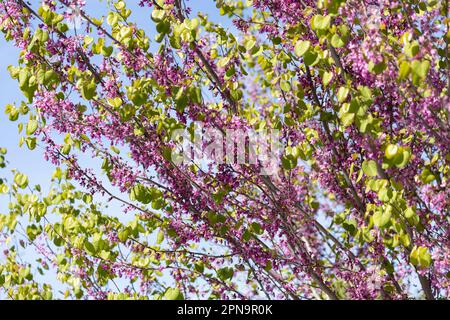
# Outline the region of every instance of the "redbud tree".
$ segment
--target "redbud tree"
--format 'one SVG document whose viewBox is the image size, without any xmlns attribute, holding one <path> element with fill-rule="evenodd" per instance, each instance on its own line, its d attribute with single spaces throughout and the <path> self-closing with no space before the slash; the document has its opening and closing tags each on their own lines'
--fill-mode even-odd
<svg viewBox="0 0 450 320">
<path fill-rule="evenodd" d="M 5 109 L 10 120 L 18 122 L 20 143 L 32 150 L 38 147 L 55 167 L 48 192 L 31 184 L 25 172 L 12 171 L 11 178 L 0 180 L 0 190 L 9 206 L 0 217 L 1 242 L 0 285 L 2 295 L 13 299 L 89 298 L 93 299 L 445 299 L 450 297 L 450 202 L 449 51 L 450 31 L 449 2 L 445 0 L 209 0 L 159 0 L 90 2 L 78 0 L 0 0 L 0 27 L 6 40 L 18 47 L 18 63 L 7 68 L 23 93 L 23 101 L 12 101 Z M 262 162 L 234 161 L 176 162 L 172 156 L 179 142 L 173 132 L 181 129 L 193 134 L 193 124 L 201 122 L 203 126 L 224 133 L 231 129 L 246 132 L 277 130 L 281 147 L 276 174 L 261 174 Z M 197 9 L 204 5 L 222 16 L 212 19 Z M 6 150 L 1 149 L 2 176 L 6 176 Z M 92 5 L 103 9 L 103 15 L 89 12 Z M 21 259 L 33 252 L 31 261 Z M 146 19 L 135 20 L 137 12 Z"/>
</svg>

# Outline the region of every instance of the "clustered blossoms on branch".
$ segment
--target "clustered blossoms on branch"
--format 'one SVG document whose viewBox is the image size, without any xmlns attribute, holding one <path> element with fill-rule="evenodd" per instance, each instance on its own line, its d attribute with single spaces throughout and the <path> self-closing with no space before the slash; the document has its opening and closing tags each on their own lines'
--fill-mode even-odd
<svg viewBox="0 0 450 320">
<path fill-rule="evenodd" d="M 13 181 L 1 180 L 0 191 L 11 196 L 8 213 L 0 216 L 1 240 L 5 249 L 0 268 L 1 293 L 12 298 L 52 298 L 57 292 L 48 278 L 53 275 L 66 288 L 65 297 L 105 299 L 144 298 L 156 299 L 197 298 L 250 299 L 365 299 L 450 298 L 450 195 L 449 57 L 450 25 L 448 1 L 380 0 L 251 0 L 247 1 L 217 0 L 201 4 L 213 7 L 234 26 L 227 29 L 195 10 L 198 1 L 164 0 L 140 1 L 138 7 L 126 1 L 108 1 L 108 14 L 102 18 L 90 15 L 86 1 L 64 0 L 46 1 L 0 0 L 0 25 L 5 37 L 20 49 L 18 65 L 8 67 L 12 78 L 17 79 L 26 101 L 5 107 L 11 121 L 24 120 L 19 124 L 20 142 L 32 149 L 39 145 L 56 168 L 50 193 L 31 186 L 25 173 L 15 172 Z M 176 162 L 171 157 L 179 142 L 172 133 L 179 129 L 192 133 L 195 122 L 220 132 L 279 130 L 282 149 L 277 175 L 261 175 L 261 162 L 230 161 Z M 39 253 L 38 261 L 25 262 L 18 258 L 30 249 Z M 148 26 L 133 23 L 137 11 L 147 17 Z M 85 158 L 100 159 L 101 166 Z M 156 25 L 156 33 L 145 29 Z"/>
</svg>

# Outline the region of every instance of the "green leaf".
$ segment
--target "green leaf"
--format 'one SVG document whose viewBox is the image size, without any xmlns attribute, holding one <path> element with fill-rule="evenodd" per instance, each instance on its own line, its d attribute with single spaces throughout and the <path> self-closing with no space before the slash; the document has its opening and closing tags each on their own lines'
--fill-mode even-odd
<svg viewBox="0 0 450 320">
<path fill-rule="evenodd" d="M 122 40 L 126 39 L 131 37 L 133 33 L 133 29 L 131 27 L 123 26 L 122 26 L 120 30 L 120 36 Z"/>
<path fill-rule="evenodd" d="M 16 121 L 18 119 L 19 115 L 19 110 L 17 108 L 13 107 L 8 111 L 7 109 L 7 113 L 9 113 L 8 119 L 11 121 Z"/>
<path fill-rule="evenodd" d="M 91 242 L 87 241 L 85 241 L 84 246 L 88 253 L 92 254 L 93 256 L 96 252 L 96 250 L 94 246 Z"/>
<path fill-rule="evenodd" d="M 159 22 L 163 20 L 165 16 L 165 12 L 164 10 L 154 9 L 151 14 L 151 19 L 155 22 Z"/>
<path fill-rule="evenodd" d="M 345 220 L 346 215 L 345 212 L 341 212 L 343 213 L 336 214 L 333 218 L 333 222 L 338 225 L 342 224 Z"/>
<path fill-rule="evenodd" d="M 113 52 L 113 47 L 111 46 L 103 46 L 101 50 L 102 55 L 106 56 L 107 57 L 111 56 L 111 55 Z"/>
<path fill-rule="evenodd" d="M 339 35 L 335 34 L 334 34 L 331 39 L 331 45 L 336 48 L 340 48 L 344 46 L 345 44 L 343 40 L 341 39 Z"/>
<path fill-rule="evenodd" d="M 346 87 L 340 87 L 337 94 L 337 98 L 340 103 L 344 102 L 348 95 L 350 90 Z"/>
<path fill-rule="evenodd" d="M 363 162 L 362 167 L 363 172 L 368 176 L 373 177 L 377 176 L 378 175 L 378 171 L 376 162 L 372 160 L 367 161 L 367 160 Z"/>
<path fill-rule="evenodd" d="M 228 79 L 232 77 L 236 72 L 236 68 L 235 70 L 234 66 L 233 66 L 227 70 L 226 73 L 226 78 Z"/>
<path fill-rule="evenodd" d="M 130 229 L 128 228 L 126 228 L 122 230 L 118 233 L 118 237 L 121 242 L 124 242 L 129 239 L 128 238 L 130 234 Z"/>
<path fill-rule="evenodd" d="M 411 69 L 409 64 L 407 61 L 403 61 L 400 65 L 399 69 L 399 73 L 398 78 L 400 81 L 406 79 L 408 76 L 410 72 L 410 68 Z"/>
<path fill-rule="evenodd" d="M 117 98 L 109 99 L 108 98 L 108 103 L 112 106 L 116 108 L 120 107 L 123 103 L 122 99 L 119 97 L 115 97 Z"/>
<path fill-rule="evenodd" d="M 19 73 L 19 84 L 20 88 L 21 88 L 25 87 L 29 80 L 30 75 L 27 69 L 23 68 Z"/>
<path fill-rule="evenodd" d="M 264 231 L 262 229 L 260 224 L 255 222 L 254 222 L 251 224 L 251 228 L 256 234 L 261 235 Z"/>
<path fill-rule="evenodd" d="M 163 242 L 164 238 L 164 232 L 161 230 L 160 229 L 157 235 L 156 243 L 159 244 L 161 244 Z"/>
<path fill-rule="evenodd" d="M 58 74 L 52 70 L 49 70 L 45 72 L 44 77 L 44 83 L 45 85 L 49 85 L 49 84 L 57 82 L 59 77 L 58 78 Z"/>
<path fill-rule="evenodd" d="M 388 205 L 385 209 L 386 210 L 377 210 L 373 216 L 373 221 L 374 223 L 377 227 L 382 228 L 387 225 L 390 221 L 392 214 L 392 206 Z"/>
<path fill-rule="evenodd" d="M 404 215 L 405 217 L 411 225 L 418 225 L 420 221 L 420 219 L 416 212 L 414 208 L 410 207 L 409 207 L 404 211 Z"/>
<path fill-rule="evenodd" d="M 297 146 L 293 146 L 295 147 L 290 147 L 290 151 L 289 154 L 293 156 L 293 157 L 297 159 L 299 158 L 301 154 L 301 149 Z"/>
<path fill-rule="evenodd" d="M 30 150 L 34 150 L 36 147 L 36 137 L 29 137 L 25 139 L 26 144 L 29 149 Z"/>
<path fill-rule="evenodd" d="M 309 66 L 313 66 L 317 64 L 319 61 L 319 55 L 315 52 L 310 50 L 306 52 L 303 59 L 304 59 L 305 64 Z"/>
<path fill-rule="evenodd" d="M 27 124 L 26 129 L 26 133 L 29 135 L 31 135 L 35 133 L 38 127 L 38 121 L 36 120 L 30 120 Z"/>
<path fill-rule="evenodd" d="M 144 204 L 149 204 L 152 200 L 152 195 L 146 187 L 140 184 L 136 184 L 130 191 L 130 199 L 134 201 L 135 200 Z"/>
<path fill-rule="evenodd" d="M 339 115 L 339 117 L 344 127 L 346 127 L 350 125 L 354 122 L 355 116 L 355 114 L 353 113 L 343 113 Z"/>
<path fill-rule="evenodd" d="M 378 194 L 379 199 L 384 202 L 389 202 L 392 197 L 393 197 L 393 193 L 391 188 L 384 186 L 379 189 Z"/>
<path fill-rule="evenodd" d="M 410 260 L 412 264 L 417 266 L 421 268 L 426 268 L 430 266 L 432 261 L 431 256 L 428 250 L 428 248 L 420 246 L 421 247 L 414 246 L 414 247 L 410 254 Z"/>
<path fill-rule="evenodd" d="M 333 73 L 331 72 L 326 71 L 326 73 L 325 71 L 322 77 L 322 83 L 325 88 L 331 81 L 333 77 Z"/>
<path fill-rule="evenodd" d="M 411 240 L 408 234 L 406 233 L 405 233 L 400 236 L 400 240 L 403 246 L 405 247 L 409 247 L 411 243 Z"/>
<path fill-rule="evenodd" d="M 298 40 L 295 45 L 294 51 L 297 56 L 301 57 L 309 50 L 310 46 L 310 41 Z"/>
<path fill-rule="evenodd" d="M 400 148 L 400 149 L 396 156 L 393 160 L 395 165 L 399 168 L 403 168 L 408 164 L 411 157 L 411 154 L 409 150 L 405 148 Z"/>
<path fill-rule="evenodd" d="M 125 8 L 125 4 L 124 1 L 118 1 L 118 2 L 114 4 L 114 7 L 119 11 L 123 10 Z"/>
<path fill-rule="evenodd" d="M 183 295 L 178 288 L 168 288 L 164 295 L 164 299 L 167 300 L 182 300 L 184 299 Z"/>
<path fill-rule="evenodd" d="M 372 61 L 371 60 L 368 64 L 368 70 L 376 74 L 381 74 L 387 67 L 386 63 L 383 61 L 376 64 Z"/>
<path fill-rule="evenodd" d="M 411 67 L 413 76 L 413 82 L 416 86 L 420 84 L 420 81 L 424 80 L 428 73 L 430 67 L 430 63 L 427 59 L 423 61 L 415 60 L 411 63 Z"/>
<path fill-rule="evenodd" d="M 405 47 L 405 53 L 411 58 L 418 54 L 419 50 L 419 43 L 416 41 L 412 42 L 414 43 L 408 43 Z"/>
<path fill-rule="evenodd" d="M 230 62 L 231 58 L 232 57 L 226 56 L 222 58 L 217 62 L 217 65 L 219 68 L 223 68 Z"/>
<path fill-rule="evenodd" d="M 110 26 L 114 27 L 118 22 L 119 16 L 114 12 L 109 12 L 107 18 L 107 22 Z"/>
<path fill-rule="evenodd" d="M 316 15 L 312 18 L 311 25 L 312 29 L 315 30 L 325 30 L 329 28 L 330 26 L 331 18 L 329 15 L 325 16 L 320 15 Z"/>
<path fill-rule="evenodd" d="M 19 173 L 17 173 L 14 178 L 14 181 L 17 185 L 18 186 L 23 189 L 27 187 L 28 185 L 28 177 L 26 175 Z"/>
<path fill-rule="evenodd" d="M 281 160 L 282 166 L 285 170 L 290 170 L 294 169 L 297 165 L 297 159 L 291 155 L 286 155 L 288 156 L 283 156 Z"/>
<path fill-rule="evenodd" d="M 101 250 L 99 254 L 100 257 L 105 260 L 109 260 L 111 257 L 111 253 L 110 251 L 102 250 Z"/>
<path fill-rule="evenodd" d="M 89 100 L 93 99 L 94 95 L 95 97 L 96 90 L 96 86 L 94 82 L 92 81 L 88 83 L 84 83 L 81 88 L 81 93 L 84 99 Z"/>
<path fill-rule="evenodd" d="M 158 210 L 160 210 L 164 205 L 164 201 L 161 199 L 157 199 L 159 200 L 152 201 L 152 205 L 151 205 L 153 209 Z"/>
<path fill-rule="evenodd" d="M 196 18 L 191 19 L 193 20 L 186 19 L 184 20 L 184 24 L 188 30 L 192 30 L 190 31 L 197 29 L 199 25 L 199 20 Z"/>
<path fill-rule="evenodd" d="M 355 236 L 357 232 L 358 228 L 358 227 L 357 223 L 355 219 L 351 219 L 349 220 L 345 220 L 343 223 L 343 228 L 347 231 L 348 231 L 350 235 Z"/>
<path fill-rule="evenodd" d="M 425 268 L 430 266 L 432 261 L 431 256 L 427 248 L 423 247 L 422 246 L 419 250 L 419 257 L 420 265 Z"/>
<path fill-rule="evenodd" d="M 245 44 L 245 48 L 247 51 L 251 51 L 255 45 L 256 43 L 257 42 L 253 39 L 248 39 L 250 40 L 247 40 Z"/>
<path fill-rule="evenodd" d="M 232 278 L 234 274 L 234 270 L 232 268 L 228 267 L 225 267 L 218 270 L 217 271 L 218 277 L 223 281 L 227 280 Z"/>
<path fill-rule="evenodd" d="M 202 273 L 203 273 L 205 268 L 204 269 L 204 265 L 203 261 L 198 261 L 200 262 L 195 263 L 194 267 L 197 272 Z"/>
<path fill-rule="evenodd" d="M 434 174 L 427 168 L 424 168 L 420 175 L 420 177 L 421 181 L 425 184 L 427 184 L 435 180 L 436 178 Z"/>
<path fill-rule="evenodd" d="M 86 35 L 83 40 L 84 40 L 84 45 L 87 46 L 91 44 L 92 42 L 93 44 L 94 38 L 87 35 Z M 109 19 L 109 14 L 108 17 Z"/>
<path fill-rule="evenodd" d="M 398 146 L 393 144 L 389 144 L 386 148 L 385 153 L 386 158 L 389 159 L 393 159 L 397 154 L 399 150 Z"/>
<path fill-rule="evenodd" d="M 281 80 L 280 83 L 280 87 L 283 91 L 288 92 L 291 90 L 291 87 L 289 82 L 285 80 Z"/>
</svg>

